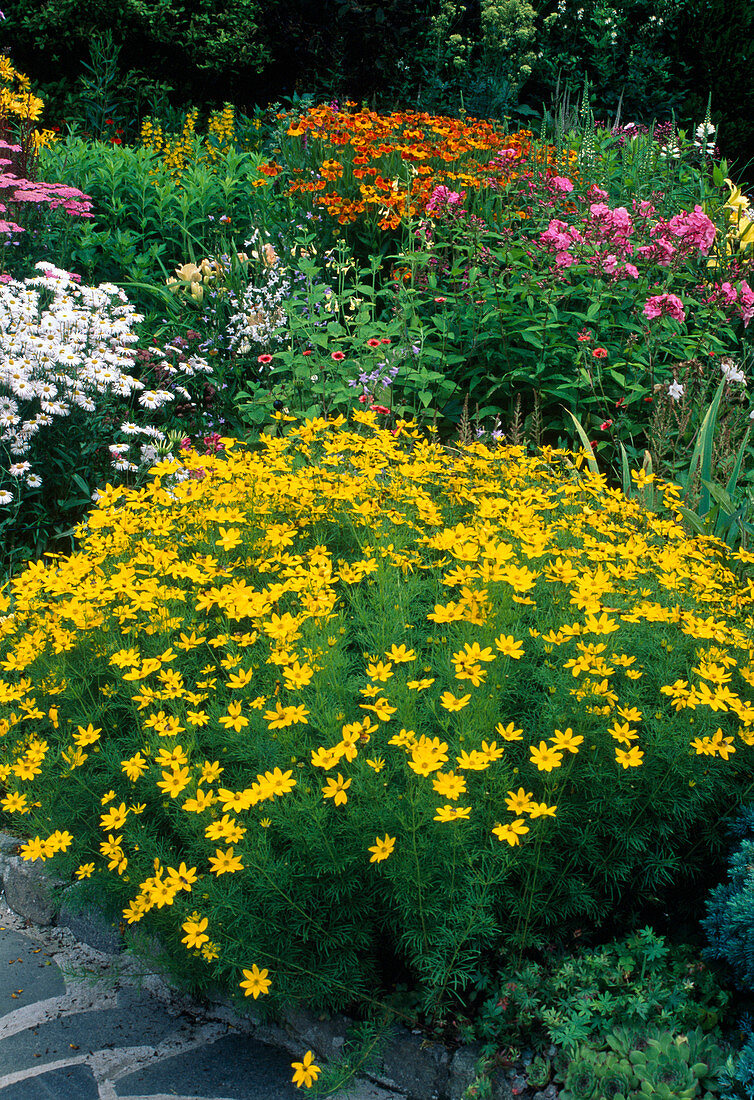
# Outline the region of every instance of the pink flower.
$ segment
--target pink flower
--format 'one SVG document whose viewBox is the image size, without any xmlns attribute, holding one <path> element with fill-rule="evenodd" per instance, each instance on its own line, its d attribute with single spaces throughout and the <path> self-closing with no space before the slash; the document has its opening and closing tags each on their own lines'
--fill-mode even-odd
<svg viewBox="0 0 754 1100">
<path fill-rule="evenodd" d="M 685 320 L 685 313 L 681 299 L 670 293 L 650 297 L 646 303 L 643 312 L 648 319 L 654 319 L 667 315 L 682 324 Z"/>
<path fill-rule="evenodd" d="M 266 365 L 272 362 L 272 356 L 268 354 L 262 354 L 258 356 L 258 363 Z"/>
<path fill-rule="evenodd" d="M 613 421 L 610 419 L 603 422 L 600 426 L 600 431 L 606 431 L 613 425 Z"/>
<path fill-rule="evenodd" d="M 569 193 L 573 191 L 574 185 L 570 179 L 564 177 L 554 176 L 549 181 L 549 186 L 551 190 L 561 193 Z"/>
<path fill-rule="evenodd" d="M 331 357 L 334 361 L 339 362 L 345 360 L 345 353 L 338 351 L 331 353 Z"/>
<path fill-rule="evenodd" d="M 742 280 L 740 284 L 739 293 L 739 307 L 744 325 L 746 328 L 754 315 L 754 292 L 749 286 L 746 280 Z"/>
<path fill-rule="evenodd" d="M 370 410 L 380 414 L 389 414 L 390 409 L 382 405 L 372 404 L 374 405 L 370 405 Z"/>
<path fill-rule="evenodd" d="M 607 358 L 608 352 L 604 347 L 597 347 L 591 352 L 594 358 L 602 359 Z"/>
</svg>

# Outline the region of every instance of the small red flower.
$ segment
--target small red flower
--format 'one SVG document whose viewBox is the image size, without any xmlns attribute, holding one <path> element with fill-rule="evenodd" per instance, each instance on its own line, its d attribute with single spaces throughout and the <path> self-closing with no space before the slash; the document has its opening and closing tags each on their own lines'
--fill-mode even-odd
<svg viewBox="0 0 754 1100">
<path fill-rule="evenodd" d="M 388 338 L 382 338 L 379 342 L 384 345 L 389 345 L 392 341 Z"/>
<path fill-rule="evenodd" d="M 382 414 L 389 414 L 390 409 L 382 405 L 372 404 L 374 405 L 370 405 L 370 411 Z"/>
<path fill-rule="evenodd" d="M 578 333 L 577 338 L 580 342 L 585 342 L 591 340 L 593 334 L 591 330 L 585 329 Z"/>
<path fill-rule="evenodd" d="M 615 408 L 618 409 L 624 407 L 625 399 L 621 398 L 620 400 L 615 403 Z"/>
<path fill-rule="evenodd" d="M 114 144 L 122 144 L 122 139 L 117 137 L 112 139 L 111 138 L 111 143 Z"/>
<path fill-rule="evenodd" d="M 313 353 L 311 349 L 307 349 L 302 352 L 303 357 L 304 356 L 309 356 Z"/>
<path fill-rule="evenodd" d="M 440 304 L 444 303 L 448 300 L 444 297 L 435 297 L 433 302 Z"/>
<path fill-rule="evenodd" d="M 612 418 L 603 422 L 600 426 L 600 431 L 606 431 L 611 427 L 613 423 Z"/>
<path fill-rule="evenodd" d="M 114 120 L 111 118 L 109 118 L 105 120 L 105 124 L 108 125 L 114 125 Z"/>
<path fill-rule="evenodd" d="M 591 352 L 594 358 L 602 359 L 606 358 L 608 354 L 606 349 L 602 347 L 597 347 Z"/>
<path fill-rule="evenodd" d="M 372 348 L 380 347 L 380 340 L 376 338 L 371 338 L 367 341 L 367 345 Z"/>
<path fill-rule="evenodd" d="M 345 354 L 339 351 L 331 353 L 331 358 L 335 361 L 339 362 L 345 359 Z"/>
<path fill-rule="evenodd" d="M 593 450 L 597 448 L 598 444 L 598 442 L 596 441 L 592 441 L 590 445 Z"/>
<path fill-rule="evenodd" d="M 646 402 L 652 402 L 653 399 L 652 396 L 648 396 L 643 399 L 645 403 Z"/>
<path fill-rule="evenodd" d="M 272 362 L 272 356 L 268 354 L 263 354 L 258 356 L 258 362 L 261 364 L 268 364 Z"/>
</svg>

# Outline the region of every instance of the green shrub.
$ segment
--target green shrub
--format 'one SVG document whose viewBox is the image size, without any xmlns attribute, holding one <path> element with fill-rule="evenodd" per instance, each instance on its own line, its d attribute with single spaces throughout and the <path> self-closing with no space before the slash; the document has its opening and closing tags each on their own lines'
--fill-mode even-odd
<svg viewBox="0 0 754 1100">
<path fill-rule="evenodd" d="M 78 554 L 32 567 L 13 581 L 3 602 L 2 808 L 15 832 L 34 836 L 22 850 L 27 858 L 54 857 L 59 874 L 93 879 L 127 922 L 156 932 L 180 980 L 328 1006 L 371 1002 L 405 968 L 432 1014 L 468 986 L 488 952 L 545 945 L 586 922 L 596 927 L 697 874 L 719 847 L 722 822 L 751 789 L 751 591 L 731 569 L 751 560 L 709 540 L 687 540 L 677 521 L 673 488 L 661 485 L 667 510 L 650 515 L 555 450 L 530 460 L 518 449 L 446 451 L 400 424 L 396 434 L 376 427 L 376 413 L 362 412 L 348 432 L 341 421 L 310 421 L 247 451 L 227 441 L 228 455 L 161 463 L 144 490 L 107 489 L 87 521 Z"/>
<path fill-rule="evenodd" d="M 263 161 L 256 153 L 228 150 L 216 164 L 190 163 L 177 186 L 167 163 L 150 147 L 138 149 L 69 137 L 43 152 L 39 169 L 49 181 L 80 185 L 92 199 L 94 216 L 77 238 L 67 243 L 62 255 L 58 249 L 54 262 L 80 272 L 89 281 L 110 281 L 129 284 L 162 283 L 175 266 L 217 252 L 222 229 L 220 218 L 226 218 L 239 235 L 249 233 L 275 211 L 260 196 L 258 165 Z M 154 308 L 155 296 L 144 285 L 131 292 Z"/>
</svg>

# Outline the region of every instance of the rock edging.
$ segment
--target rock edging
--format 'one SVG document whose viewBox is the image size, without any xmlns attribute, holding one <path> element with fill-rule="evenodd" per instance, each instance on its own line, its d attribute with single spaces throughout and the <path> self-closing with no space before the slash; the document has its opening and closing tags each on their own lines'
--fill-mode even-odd
<svg viewBox="0 0 754 1100">
<path fill-rule="evenodd" d="M 67 883 L 47 872 L 43 860 L 25 861 L 17 853 L 22 840 L 0 831 L 0 881 L 9 909 L 35 925 L 65 928 L 79 941 L 106 955 L 117 956 L 125 947 L 118 923 L 111 921 L 95 906 L 80 899 L 81 883 Z M 440 1043 L 426 1041 L 420 1033 L 397 1025 L 381 1053 L 376 1067 L 363 1076 L 377 1087 L 374 1100 L 463 1100 L 465 1092 L 474 1081 L 480 1054 L 479 1043 L 450 1052 Z M 302 1009 L 290 1010 L 279 1025 L 239 1016 L 229 998 L 210 1002 L 208 1006 L 199 1006 L 160 978 L 166 996 L 178 1003 L 183 1010 L 212 1019 L 221 1019 L 253 1034 L 259 1040 L 288 1050 L 298 1058 L 306 1048 L 327 1062 L 341 1057 L 348 1030 L 354 1022 L 342 1014 L 326 1018 Z M 525 1082 L 498 1071 L 493 1080 L 490 1100 L 513 1100 L 525 1092 Z M 349 1086 L 343 1100 L 351 1093 Z"/>
</svg>

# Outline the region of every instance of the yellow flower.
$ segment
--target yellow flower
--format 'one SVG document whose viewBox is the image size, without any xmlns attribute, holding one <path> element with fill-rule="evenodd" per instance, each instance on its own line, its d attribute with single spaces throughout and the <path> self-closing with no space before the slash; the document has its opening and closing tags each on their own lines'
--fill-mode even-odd
<svg viewBox="0 0 754 1100">
<path fill-rule="evenodd" d="M 440 698 L 440 704 L 447 710 L 452 712 L 460 710 L 468 704 L 471 699 L 471 695 L 467 694 L 458 698 L 449 691 L 445 691 Z"/>
<path fill-rule="evenodd" d="M 517 640 L 512 636 L 501 635 L 495 639 L 495 646 L 502 654 L 516 660 L 520 659 L 524 656 L 523 643 Z"/>
<path fill-rule="evenodd" d="M 572 730 L 569 726 L 564 732 L 555 728 L 554 736 L 550 739 L 555 750 L 560 751 L 567 751 L 574 754 L 578 752 L 579 745 L 583 743 L 584 737 L 574 735 Z"/>
<path fill-rule="evenodd" d="M 360 709 L 365 709 L 373 711 L 377 719 L 384 722 L 389 721 L 392 715 L 396 712 L 397 708 L 390 705 L 385 698 L 378 698 L 374 704 L 359 704 Z"/>
<path fill-rule="evenodd" d="M 370 859 L 370 863 L 380 862 L 388 858 L 394 849 L 396 838 L 392 838 L 386 833 L 383 841 L 377 836 L 375 845 L 371 846 L 368 850 L 373 853 Z"/>
<path fill-rule="evenodd" d="M 217 876 L 226 873 L 233 873 L 240 870 L 243 870 L 244 866 L 239 856 L 234 856 L 234 850 L 232 846 L 224 852 L 218 848 L 214 857 L 209 857 L 210 870 Z"/>
<path fill-rule="evenodd" d="M 347 804 L 347 796 L 346 791 L 350 786 L 352 781 L 350 778 L 345 781 L 342 775 L 338 772 L 337 779 L 331 778 L 327 780 L 327 786 L 322 789 L 324 798 L 333 798 L 335 806 Z"/>
<path fill-rule="evenodd" d="M 449 804 L 437 808 L 436 813 L 433 820 L 445 823 L 457 820 L 465 820 L 469 818 L 472 807 L 456 807 Z"/>
<path fill-rule="evenodd" d="M 100 826 L 105 829 L 109 829 L 116 830 L 122 827 L 126 820 L 128 813 L 126 805 L 122 802 L 119 807 L 111 807 L 107 814 L 100 816 Z"/>
<path fill-rule="evenodd" d="M 627 750 L 615 749 L 616 762 L 621 765 L 624 769 L 641 765 L 644 753 L 635 745 Z"/>
<path fill-rule="evenodd" d="M 85 730 L 81 725 L 77 727 L 77 733 L 73 735 L 73 740 L 79 747 L 83 747 L 87 745 L 92 744 L 98 740 L 102 731 L 101 728 L 94 729 L 92 723 L 89 723 Z"/>
<path fill-rule="evenodd" d="M 416 654 L 413 649 L 407 650 L 404 644 L 398 646 L 394 644 L 389 651 L 386 651 L 385 656 L 390 659 L 393 663 L 397 664 L 411 662 L 416 660 Z"/>
<path fill-rule="evenodd" d="M 317 750 L 312 750 L 311 757 L 311 764 L 327 771 L 336 765 L 342 757 L 345 751 L 345 744 L 340 744 L 332 748 L 319 747 Z"/>
<path fill-rule="evenodd" d="M 533 819 L 543 816 L 555 817 L 557 808 L 557 806 L 548 806 L 544 803 L 534 803 L 530 811 L 530 816 Z"/>
<path fill-rule="evenodd" d="M 186 935 L 182 938 L 182 942 L 190 949 L 198 949 L 210 940 L 206 932 L 208 921 L 206 917 L 199 919 L 199 914 L 193 914 L 193 919 L 186 920 L 181 926 Z"/>
<path fill-rule="evenodd" d="M 514 846 L 519 844 L 521 835 L 529 832 L 529 828 L 522 819 L 517 819 L 511 823 L 503 825 L 499 824 L 492 829 L 492 833 L 501 841 L 507 841 L 509 845 Z"/>
<path fill-rule="evenodd" d="M 138 751 L 135 755 L 127 759 L 121 760 L 121 769 L 126 775 L 128 779 L 134 782 L 146 771 L 148 770 L 149 764 Z"/>
<path fill-rule="evenodd" d="M 515 726 L 514 722 L 510 722 L 506 727 L 503 727 L 502 723 L 498 723 L 495 728 L 495 732 L 506 741 L 520 741 L 523 737 L 523 731 Z"/>
<path fill-rule="evenodd" d="M 249 725 L 249 720 L 241 714 L 241 704 L 238 700 L 228 704 L 228 714 L 219 718 L 219 723 L 227 729 L 232 729 L 238 732 L 244 727 Z"/>
<path fill-rule="evenodd" d="M 252 969 L 243 969 L 243 973 L 245 980 L 239 983 L 246 996 L 253 996 L 256 1000 L 260 995 L 268 994 L 271 981 L 268 977 L 268 969 L 259 969 L 257 964 L 253 964 Z"/>
<path fill-rule="evenodd" d="M 418 680 L 408 680 L 406 686 L 412 690 L 425 690 L 435 682 L 434 678 L 425 678 Z"/>
<path fill-rule="evenodd" d="M 530 760 L 536 766 L 538 770 L 549 772 L 558 767 L 562 764 L 562 754 L 549 746 L 543 739 L 538 748 L 534 746 L 530 746 Z"/>
<path fill-rule="evenodd" d="M 320 1067 L 313 1063 L 313 1055 L 311 1050 L 308 1050 L 301 1062 L 293 1062 L 290 1067 L 294 1069 L 292 1081 L 296 1086 L 310 1088 L 317 1079 L 321 1071 Z"/>
<path fill-rule="evenodd" d="M 520 787 L 518 792 L 508 791 L 506 799 L 506 806 L 512 813 L 519 814 L 523 812 L 529 813 L 536 804 L 532 800 L 532 794 L 525 792 L 524 788 Z"/>
<path fill-rule="evenodd" d="M 76 877 L 80 880 L 91 877 L 94 871 L 94 862 L 82 864 L 76 869 L 75 873 Z"/>
<path fill-rule="evenodd" d="M 441 772 L 437 774 L 433 781 L 433 788 L 440 796 L 456 801 L 467 789 L 465 780 L 463 776 L 458 776 L 453 771 L 445 773 Z"/>
<path fill-rule="evenodd" d="M 275 710 L 265 711 L 264 716 L 265 720 L 269 723 L 268 728 L 269 730 L 284 728 L 294 724 L 308 724 L 308 720 L 306 716 L 310 713 L 303 705 L 294 705 L 286 707 L 281 706 L 280 702 L 276 700 Z"/>
</svg>

